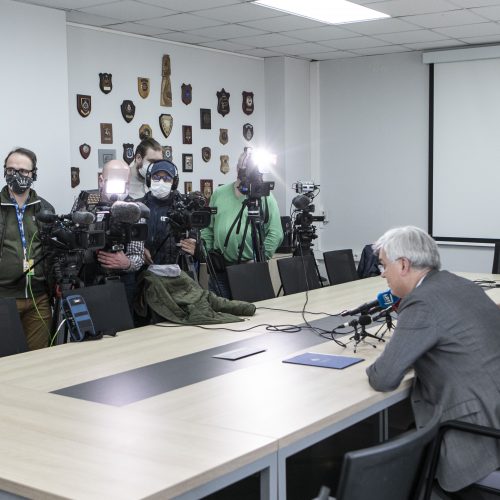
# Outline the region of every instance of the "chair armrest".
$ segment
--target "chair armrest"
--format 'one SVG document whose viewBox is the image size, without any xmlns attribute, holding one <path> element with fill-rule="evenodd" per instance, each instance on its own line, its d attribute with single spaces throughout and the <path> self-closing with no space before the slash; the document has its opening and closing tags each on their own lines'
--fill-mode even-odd
<svg viewBox="0 0 500 500">
<path fill-rule="evenodd" d="M 423 500 L 429 500 L 431 497 L 431 493 L 439 459 L 441 444 L 446 432 L 450 430 L 455 430 L 500 439 L 500 429 L 497 429 L 489 427 L 456 420 L 450 420 L 441 423 L 430 453 L 430 461 Z"/>
</svg>

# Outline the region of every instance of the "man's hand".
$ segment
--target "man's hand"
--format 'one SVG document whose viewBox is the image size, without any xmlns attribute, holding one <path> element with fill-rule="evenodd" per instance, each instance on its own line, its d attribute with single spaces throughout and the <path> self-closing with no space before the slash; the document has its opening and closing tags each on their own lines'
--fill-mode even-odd
<svg viewBox="0 0 500 500">
<path fill-rule="evenodd" d="M 105 268 L 109 269 L 128 270 L 130 267 L 131 263 L 128 257 L 124 253 L 123 251 L 115 252 L 107 252 L 100 250 L 97 255 L 97 259 L 100 264 Z"/>
<path fill-rule="evenodd" d="M 186 239 L 182 239 L 179 244 L 180 248 L 187 253 L 193 256 L 195 252 L 196 248 L 196 240 L 192 238 L 188 238 Z"/>
<path fill-rule="evenodd" d="M 145 248 L 144 249 L 144 260 L 146 264 L 151 265 L 154 263 L 151 256 L 149 249 Z"/>
</svg>

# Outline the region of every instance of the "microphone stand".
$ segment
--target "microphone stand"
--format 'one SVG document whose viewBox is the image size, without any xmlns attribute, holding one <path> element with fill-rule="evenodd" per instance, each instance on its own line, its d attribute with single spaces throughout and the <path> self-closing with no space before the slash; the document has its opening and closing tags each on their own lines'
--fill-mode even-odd
<svg viewBox="0 0 500 500">
<path fill-rule="evenodd" d="M 366 327 L 372 323 L 372 318 L 367 314 L 361 314 L 358 320 L 351 323 L 354 328 L 354 334 L 351 338 L 351 340 L 354 340 L 354 353 L 358 352 L 357 351 L 357 347 L 361 342 L 365 342 L 370 345 L 374 348 L 377 346 L 373 344 L 367 341 L 366 342 L 366 337 L 375 339 L 379 341 L 385 342 L 386 341 L 382 338 L 375 335 L 371 334 L 366 331 Z M 358 325 L 360 326 L 360 330 L 358 330 Z"/>
</svg>

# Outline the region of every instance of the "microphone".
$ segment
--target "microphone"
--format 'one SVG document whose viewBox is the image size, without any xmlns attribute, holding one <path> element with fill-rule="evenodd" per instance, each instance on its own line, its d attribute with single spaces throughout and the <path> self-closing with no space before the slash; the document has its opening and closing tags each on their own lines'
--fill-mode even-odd
<svg viewBox="0 0 500 500">
<path fill-rule="evenodd" d="M 374 320 L 370 315 L 366 314 L 361 314 L 359 318 L 354 319 L 349 322 L 346 322 L 336 327 L 337 328 L 355 327 L 356 325 L 367 326 L 371 324 Z"/>
<path fill-rule="evenodd" d="M 140 211 L 140 218 L 149 219 L 150 215 L 150 210 L 144 203 L 140 202 L 133 202 L 139 207 Z"/>
<path fill-rule="evenodd" d="M 134 224 L 138 222 L 141 216 L 141 209 L 136 203 L 130 202 L 119 201 L 115 201 L 111 207 L 111 216 L 114 222 L 129 224 Z"/>
<path fill-rule="evenodd" d="M 71 214 L 71 219 L 74 224 L 85 225 L 89 225 L 93 223 L 95 219 L 95 217 L 93 213 L 86 211 L 76 211 Z"/>
<path fill-rule="evenodd" d="M 299 210 L 302 210 L 306 208 L 311 202 L 311 198 L 308 196 L 304 194 L 299 194 L 292 199 L 292 203 L 295 208 Z"/>
<path fill-rule="evenodd" d="M 58 216 L 50 211 L 48 210 L 42 210 L 36 214 L 36 219 L 41 222 L 44 223 L 48 224 L 52 224 L 58 220 Z"/>
<path fill-rule="evenodd" d="M 379 313 L 374 316 L 372 316 L 372 321 L 377 321 L 385 316 L 390 313 L 397 310 L 399 306 L 400 300 L 398 297 L 396 302 L 390 306 L 386 308 L 381 310 Z"/>
<path fill-rule="evenodd" d="M 392 294 L 390 290 L 387 290 L 378 294 L 376 299 L 370 302 L 361 305 L 354 309 L 342 312 L 340 316 L 351 316 L 359 314 L 365 314 L 370 311 L 370 312 L 374 313 L 381 309 L 385 309 L 391 306 L 398 301 L 399 301 L 399 297 Z M 375 307 L 377 309 L 372 311 Z"/>
</svg>

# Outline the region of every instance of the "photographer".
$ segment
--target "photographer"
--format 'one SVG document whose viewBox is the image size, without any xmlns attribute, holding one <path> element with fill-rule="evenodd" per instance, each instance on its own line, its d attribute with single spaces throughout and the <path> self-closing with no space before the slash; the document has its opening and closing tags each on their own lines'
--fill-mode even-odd
<svg viewBox="0 0 500 500">
<path fill-rule="evenodd" d="M 182 197 L 177 190 L 178 179 L 176 165 L 166 160 L 152 162 L 146 175 L 146 184 L 150 190 L 144 197 L 138 200 L 144 203 L 150 210 L 150 216 L 148 220 L 148 238 L 145 244 L 144 259 L 147 264 L 173 264 L 177 262 L 181 250 L 192 256 L 196 253 L 196 238 L 180 238 L 179 231 L 175 221 L 170 221 L 176 204 Z"/>
<path fill-rule="evenodd" d="M 4 176 L 7 184 L 0 193 L 0 296 L 6 298 L 15 298 L 21 321 L 30 351 L 48 346 L 51 309 L 48 293 L 46 266 L 44 261 L 39 262 L 44 252 L 39 236 L 40 224 L 34 216 L 42 210 L 54 212 L 52 205 L 38 195 L 31 187 L 37 176 L 37 159 L 35 154 L 28 149 L 18 148 L 8 154 L 4 163 Z"/>
<path fill-rule="evenodd" d="M 224 267 L 240 263 L 256 260 L 251 231 L 247 231 L 243 242 L 243 233 L 232 230 L 235 220 L 241 210 L 241 226 L 245 227 L 248 217 L 248 211 L 246 207 L 242 212 L 242 206 L 248 199 L 246 192 L 250 184 L 262 184 L 262 176 L 257 166 L 252 160 L 250 150 L 246 149 L 239 159 L 237 167 L 237 180 L 233 183 L 222 186 L 215 190 L 210 201 L 210 207 L 217 207 L 217 214 L 213 216 L 209 227 L 203 229 L 201 234 L 216 269 L 216 277 L 210 276 L 210 289 L 224 297 L 230 298 L 230 292 Z M 283 239 L 283 233 L 278 205 L 274 196 L 270 192 L 269 195 L 260 197 L 260 216 L 263 222 L 263 248 L 266 260 L 271 258 Z M 223 262 L 218 264 L 216 255 L 213 251 L 220 252 Z"/>
</svg>

